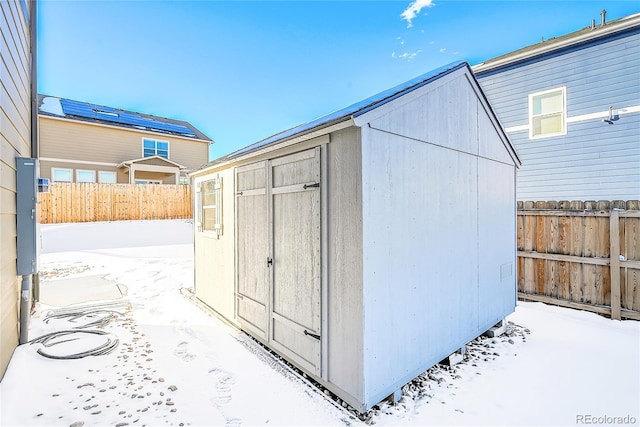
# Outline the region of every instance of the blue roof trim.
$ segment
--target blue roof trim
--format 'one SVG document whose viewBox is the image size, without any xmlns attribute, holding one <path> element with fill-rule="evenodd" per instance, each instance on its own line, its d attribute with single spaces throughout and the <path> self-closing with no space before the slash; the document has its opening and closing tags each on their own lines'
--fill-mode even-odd
<svg viewBox="0 0 640 427">
<path fill-rule="evenodd" d="M 217 159 L 210 163 L 210 165 L 220 163 L 240 156 L 291 137 L 305 133 L 313 129 L 322 127 L 351 118 L 357 117 L 396 99 L 410 92 L 426 85 L 452 72 L 465 67 L 470 69 L 468 63 L 463 61 L 457 61 L 438 68 L 417 77 L 399 85 L 374 95 L 361 101 L 339 110 L 311 121 L 276 134 Z"/>
</svg>

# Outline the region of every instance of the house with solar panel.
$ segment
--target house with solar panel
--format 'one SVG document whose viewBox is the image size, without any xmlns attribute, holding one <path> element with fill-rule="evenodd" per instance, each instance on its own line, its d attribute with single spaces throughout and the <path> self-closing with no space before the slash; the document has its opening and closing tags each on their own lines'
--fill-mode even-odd
<svg viewBox="0 0 640 427">
<path fill-rule="evenodd" d="M 208 161 L 209 145 L 214 142 L 188 122 L 129 111 L 79 101 L 39 94 L 38 99 L 38 115 L 40 135 L 40 177 L 56 182 L 121 183 L 154 184 L 189 184 L 187 174 Z"/>
</svg>

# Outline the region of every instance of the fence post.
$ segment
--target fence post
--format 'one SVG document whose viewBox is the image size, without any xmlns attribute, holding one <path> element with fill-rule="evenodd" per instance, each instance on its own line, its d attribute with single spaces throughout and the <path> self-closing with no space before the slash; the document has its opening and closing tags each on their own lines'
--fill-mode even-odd
<svg viewBox="0 0 640 427">
<path fill-rule="evenodd" d="M 617 320 L 621 320 L 621 300 L 620 277 L 620 246 L 619 223 L 619 210 L 612 208 L 610 212 L 610 249 L 611 301 L 611 318 Z"/>
</svg>

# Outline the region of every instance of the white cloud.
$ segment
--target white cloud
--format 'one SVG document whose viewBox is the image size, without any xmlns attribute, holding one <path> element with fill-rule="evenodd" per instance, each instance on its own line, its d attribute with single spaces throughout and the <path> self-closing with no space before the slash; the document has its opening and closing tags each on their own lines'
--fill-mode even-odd
<svg viewBox="0 0 640 427">
<path fill-rule="evenodd" d="M 400 45 L 404 45 L 405 43 L 405 41 L 400 37 L 396 37 L 396 40 L 398 40 L 400 44 Z"/>
<path fill-rule="evenodd" d="M 446 48 L 443 48 L 439 49 L 439 52 L 444 53 L 446 50 Z"/>
<path fill-rule="evenodd" d="M 424 8 L 432 7 L 434 5 L 433 0 L 414 0 L 401 14 L 401 18 L 407 21 L 407 28 L 412 28 L 412 21 L 421 11 Z"/>
<path fill-rule="evenodd" d="M 394 51 L 391 56 L 394 58 L 403 59 L 407 61 L 410 61 L 416 57 L 423 50 L 418 50 L 414 52 L 405 52 L 401 54 L 396 54 Z"/>
</svg>

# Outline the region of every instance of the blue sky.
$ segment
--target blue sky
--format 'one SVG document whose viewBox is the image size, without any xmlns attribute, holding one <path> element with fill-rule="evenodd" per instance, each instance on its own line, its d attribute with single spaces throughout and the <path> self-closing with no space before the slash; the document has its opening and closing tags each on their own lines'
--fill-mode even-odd
<svg viewBox="0 0 640 427">
<path fill-rule="evenodd" d="M 537 42 L 578 30 L 600 20 L 600 10 L 605 9 L 609 20 L 640 12 L 640 4 L 634 1 L 461 1 L 454 0 L 332 1 L 43 1 L 39 1 L 38 84 L 40 93 L 189 121 L 215 141 L 209 157 L 216 158 L 281 131 L 344 107 L 450 62 L 464 59 L 472 65 Z"/>
</svg>

